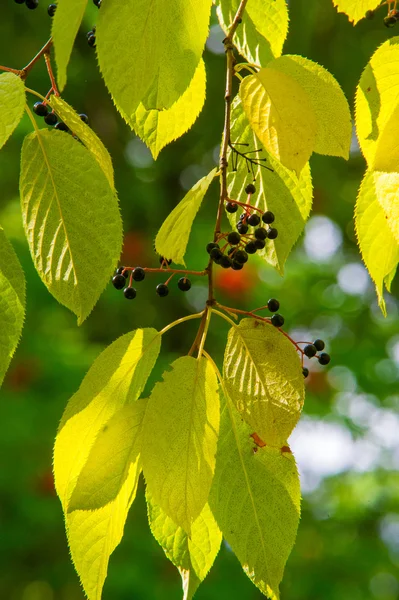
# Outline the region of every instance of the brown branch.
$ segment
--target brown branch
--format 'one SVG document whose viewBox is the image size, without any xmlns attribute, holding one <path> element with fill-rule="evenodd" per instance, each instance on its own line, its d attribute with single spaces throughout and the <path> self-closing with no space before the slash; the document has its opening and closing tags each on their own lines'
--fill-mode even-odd
<svg viewBox="0 0 399 600">
<path fill-rule="evenodd" d="M 13 73 L 18 76 L 21 76 L 22 72 L 22 71 L 15 69 L 3 66 L 0 65 L 0 71 L 4 71 Z"/>
<path fill-rule="evenodd" d="M 31 70 L 41 57 L 47 53 L 48 55 L 53 42 L 51 37 L 36 55 L 21 71 L 21 77 L 24 81 L 25 80 Z"/>
<path fill-rule="evenodd" d="M 49 93 L 53 91 L 55 96 L 59 96 L 60 95 L 58 90 L 56 81 L 53 72 L 51 62 L 50 53 L 48 49 L 45 53 L 44 51 L 44 57 L 47 69 L 51 84 L 52 88 Z"/>
</svg>

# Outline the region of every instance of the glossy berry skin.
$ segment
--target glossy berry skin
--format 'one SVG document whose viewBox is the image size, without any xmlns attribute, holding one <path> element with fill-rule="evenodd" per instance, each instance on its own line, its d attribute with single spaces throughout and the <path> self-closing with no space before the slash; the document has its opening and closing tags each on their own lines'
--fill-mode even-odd
<svg viewBox="0 0 399 600">
<path fill-rule="evenodd" d="M 49 111 L 47 105 L 41 102 L 36 102 L 33 107 L 33 112 L 34 110 L 35 114 L 41 117 L 43 117 L 47 115 Z"/>
<path fill-rule="evenodd" d="M 278 233 L 277 229 L 273 228 L 270 228 L 268 231 L 267 235 L 268 239 L 276 239 L 278 237 Z"/>
<path fill-rule="evenodd" d="M 389 28 L 393 27 L 396 23 L 397 19 L 395 17 L 391 16 L 388 16 L 384 18 L 384 25 Z"/>
<path fill-rule="evenodd" d="M 164 257 L 160 257 L 159 261 L 162 266 L 163 263 L 167 263 L 169 266 L 172 262 L 172 260 L 171 259 L 167 259 Z"/>
<path fill-rule="evenodd" d="M 101 4 L 101 0 L 93 0 L 93 4 L 99 8 Z"/>
<path fill-rule="evenodd" d="M 240 263 L 236 262 L 238 261 L 233 260 L 232 265 L 232 269 L 235 270 L 240 270 L 242 269 L 244 265 Z"/>
<path fill-rule="evenodd" d="M 254 241 L 250 241 L 245 247 L 245 251 L 249 254 L 255 254 L 257 250 L 256 246 Z"/>
<path fill-rule="evenodd" d="M 116 274 L 122 274 L 125 269 L 125 267 L 123 266 L 121 266 L 116 269 Z"/>
<path fill-rule="evenodd" d="M 314 346 L 316 347 L 317 351 L 321 351 L 325 348 L 325 344 L 323 340 L 319 339 L 316 339 L 313 343 Z"/>
<path fill-rule="evenodd" d="M 254 213 L 249 216 L 247 220 L 247 223 L 252 226 L 257 226 L 260 222 L 260 217 L 256 214 Z"/>
<path fill-rule="evenodd" d="M 57 6 L 56 4 L 50 4 L 47 9 L 48 15 L 51 17 L 53 17 L 55 13 Z"/>
<path fill-rule="evenodd" d="M 232 202 L 228 202 L 227 204 L 226 202 L 226 211 L 229 213 L 233 213 L 237 212 L 238 208 L 238 206 L 237 204 Z"/>
<path fill-rule="evenodd" d="M 51 126 L 55 126 L 58 120 L 56 115 L 54 114 L 56 113 L 51 112 L 44 117 L 44 120 L 46 124 Z"/>
<path fill-rule="evenodd" d="M 255 246 L 257 250 L 262 249 L 264 248 L 266 244 L 265 241 L 257 239 L 254 242 Z"/>
<path fill-rule="evenodd" d="M 257 191 L 256 190 L 255 186 L 251 183 L 246 186 L 245 191 L 248 194 L 253 194 Z"/>
<path fill-rule="evenodd" d="M 269 311 L 274 313 L 278 311 L 280 307 L 280 304 L 278 300 L 273 298 L 272 298 L 268 300 L 267 306 Z"/>
<path fill-rule="evenodd" d="M 132 287 L 126 287 L 124 290 L 124 294 L 125 298 L 129 299 L 134 299 L 136 296 L 136 290 Z"/>
<path fill-rule="evenodd" d="M 312 344 L 309 344 L 304 347 L 304 354 L 309 358 L 311 358 L 315 356 L 317 352 L 317 351 L 316 347 Z"/>
<path fill-rule="evenodd" d="M 156 288 L 156 294 L 157 292 L 158 296 L 163 297 L 167 296 L 169 292 L 169 289 L 167 285 L 163 284 L 158 284 Z"/>
<path fill-rule="evenodd" d="M 266 211 L 262 216 L 262 221 L 266 224 L 270 224 L 274 222 L 275 218 L 274 214 L 270 211 Z"/>
<path fill-rule="evenodd" d="M 215 261 L 220 260 L 223 255 L 223 254 L 219 248 L 217 247 L 216 247 L 212 249 L 210 253 L 210 257 Z"/>
<path fill-rule="evenodd" d="M 144 269 L 140 267 L 135 267 L 132 272 L 132 276 L 133 280 L 138 282 L 143 281 L 145 277 L 145 273 Z"/>
<path fill-rule="evenodd" d="M 234 232 L 230 232 L 227 238 L 227 239 L 230 244 L 235 245 L 239 244 L 241 240 L 241 238 L 240 233 L 232 231 Z"/>
<path fill-rule="evenodd" d="M 243 264 L 247 262 L 248 260 L 248 253 L 243 250 L 239 250 L 235 253 L 234 257 L 234 261 L 240 264 Z"/>
<path fill-rule="evenodd" d="M 112 282 L 114 287 L 119 290 L 124 288 L 126 284 L 126 280 L 124 276 L 122 274 L 118 274 L 113 277 Z"/>
<path fill-rule="evenodd" d="M 318 358 L 318 362 L 322 365 L 328 365 L 331 359 L 330 355 L 326 353 L 321 353 Z"/>
<path fill-rule="evenodd" d="M 25 0 L 25 3 L 28 9 L 35 9 L 37 8 L 39 4 L 39 0 Z"/>
<path fill-rule="evenodd" d="M 239 222 L 237 225 L 237 231 L 241 234 L 246 234 L 248 231 L 248 225 L 245 223 Z"/>
<path fill-rule="evenodd" d="M 277 313 L 271 317 L 271 323 L 276 327 L 281 327 L 283 326 L 285 321 L 283 316 Z"/>
<path fill-rule="evenodd" d="M 87 41 L 89 46 L 94 48 L 96 44 L 96 39 L 95 35 L 90 35 L 87 39 Z"/>
<path fill-rule="evenodd" d="M 60 121 L 56 123 L 55 128 L 56 129 L 61 131 L 65 131 L 65 132 L 69 131 L 69 129 L 67 125 L 64 122 Z"/>
<path fill-rule="evenodd" d="M 206 251 L 210 254 L 213 248 L 219 248 L 219 245 L 217 243 L 211 242 L 209 243 L 208 243 L 206 247 Z"/>
<path fill-rule="evenodd" d="M 231 267 L 233 262 L 231 258 L 225 255 L 224 255 L 220 258 L 220 262 L 219 263 L 221 267 L 226 269 Z"/>
<path fill-rule="evenodd" d="M 302 373 L 305 379 L 306 378 L 307 378 L 309 374 L 309 369 L 305 367 L 302 369 Z"/>
<path fill-rule="evenodd" d="M 178 283 L 178 287 L 181 291 L 185 292 L 191 289 L 191 282 L 188 278 L 184 277 L 183 277 L 179 279 Z"/>
<path fill-rule="evenodd" d="M 79 114 L 80 119 L 86 124 L 90 123 L 89 122 L 89 119 L 87 115 L 83 113 L 81 114 Z"/>
<path fill-rule="evenodd" d="M 267 237 L 268 232 L 267 231 L 265 228 L 261 227 L 261 228 L 256 229 L 254 233 L 255 238 L 259 240 L 265 240 Z"/>
<path fill-rule="evenodd" d="M 16 2 L 14 3 L 21 4 L 25 3 L 25 0 L 13 0 Z"/>
</svg>

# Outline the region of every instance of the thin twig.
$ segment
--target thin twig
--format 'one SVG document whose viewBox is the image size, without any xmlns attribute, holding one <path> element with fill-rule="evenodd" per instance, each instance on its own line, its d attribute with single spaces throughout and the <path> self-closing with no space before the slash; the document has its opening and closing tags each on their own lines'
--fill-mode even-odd
<svg viewBox="0 0 399 600">
<path fill-rule="evenodd" d="M 45 53 L 49 53 L 49 51 L 53 43 L 52 38 L 50 38 L 31 61 L 22 69 L 21 73 L 21 77 L 24 81 L 25 80 L 31 70 L 38 61 Z"/>
</svg>

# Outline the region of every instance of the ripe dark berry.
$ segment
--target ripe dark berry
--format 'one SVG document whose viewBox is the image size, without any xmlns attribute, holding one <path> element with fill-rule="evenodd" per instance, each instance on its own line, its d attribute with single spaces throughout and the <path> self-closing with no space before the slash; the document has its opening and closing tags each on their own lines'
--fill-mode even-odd
<svg viewBox="0 0 399 600">
<path fill-rule="evenodd" d="M 35 114 L 41 117 L 43 117 L 47 115 L 49 111 L 48 106 L 45 104 L 41 102 L 36 102 L 33 107 Z"/>
<path fill-rule="evenodd" d="M 396 23 L 397 19 L 393 16 L 388 16 L 384 18 L 384 25 L 389 28 L 393 27 Z"/>
<path fill-rule="evenodd" d="M 267 237 L 270 239 L 276 239 L 278 235 L 278 233 L 277 229 L 273 228 L 271 228 L 268 230 Z"/>
<path fill-rule="evenodd" d="M 125 267 L 123 266 L 121 266 L 116 269 L 116 274 L 122 274 L 125 269 Z"/>
<path fill-rule="evenodd" d="M 302 373 L 305 379 L 306 378 L 307 378 L 309 374 L 309 369 L 305 367 L 302 369 Z"/>
<path fill-rule="evenodd" d="M 323 340 L 319 339 L 316 339 L 313 343 L 314 346 L 316 347 L 317 351 L 321 351 L 325 348 L 325 344 Z"/>
<path fill-rule="evenodd" d="M 57 117 L 54 112 L 51 112 L 44 117 L 44 120 L 47 125 L 54 126 L 57 122 L 58 121 Z"/>
<path fill-rule="evenodd" d="M 136 296 L 136 292 L 135 288 L 131 287 L 126 287 L 124 290 L 124 294 L 125 298 L 130 299 L 134 299 Z"/>
<path fill-rule="evenodd" d="M 249 254 L 255 254 L 257 250 L 256 246 L 254 241 L 250 241 L 245 247 L 245 251 Z"/>
<path fill-rule="evenodd" d="M 210 252 L 210 257 L 215 261 L 220 260 L 223 255 L 222 251 L 217 247 L 214 247 Z"/>
<path fill-rule="evenodd" d="M 94 26 L 92 30 L 91 30 L 86 33 L 86 38 L 88 39 L 90 36 L 95 35 L 96 30 L 96 26 Z"/>
<path fill-rule="evenodd" d="M 233 262 L 231 258 L 225 255 L 224 255 L 220 258 L 220 262 L 219 263 L 221 267 L 226 269 L 231 267 Z"/>
<path fill-rule="evenodd" d="M 269 311 L 274 313 L 278 311 L 280 307 L 280 304 L 278 300 L 273 298 L 272 298 L 268 300 L 267 306 Z"/>
<path fill-rule="evenodd" d="M 96 45 L 96 39 L 95 35 L 90 35 L 87 39 L 88 44 L 89 46 L 94 48 Z"/>
<path fill-rule="evenodd" d="M 132 276 L 133 280 L 139 282 L 139 281 L 143 281 L 145 277 L 145 273 L 144 269 L 140 267 L 135 267 L 132 272 Z"/>
<path fill-rule="evenodd" d="M 57 6 L 56 4 L 50 4 L 48 7 L 47 11 L 49 16 L 52 17 L 54 16 Z"/>
<path fill-rule="evenodd" d="M 254 242 L 256 249 L 262 249 L 264 248 L 266 244 L 265 241 L 257 239 Z"/>
<path fill-rule="evenodd" d="M 25 3 L 28 9 L 35 9 L 37 8 L 39 4 L 39 0 L 25 0 Z"/>
<path fill-rule="evenodd" d="M 170 259 L 166 259 L 166 258 L 161 256 L 159 260 L 160 264 L 162 265 L 163 263 L 167 263 L 169 266 L 172 262 L 172 260 Z"/>
<path fill-rule="evenodd" d="M 249 228 L 247 227 L 249 226 L 245 223 L 239 222 L 237 225 L 237 231 L 241 234 L 243 235 L 247 233 Z"/>
<path fill-rule="evenodd" d="M 69 131 L 69 129 L 67 125 L 64 122 L 60 121 L 55 124 L 55 129 L 62 131 L 66 131 L 65 132 Z"/>
<path fill-rule="evenodd" d="M 240 243 L 241 239 L 240 233 L 232 231 L 234 232 L 230 232 L 227 239 L 230 244 L 236 245 Z"/>
<path fill-rule="evenodd" d="M 260 222 L 260 217 L 255 213 L 254 213 L 249 216 L 247 221 L 249 225 L 253 226 L 257 226 Z"/>
<path fill-rule="evenodd" d="M 162 283 L 163 284 L 158 284 L 156 288 L 156 292 L 160 297 L 164 297 L 168 295 L 169 291 L 169 289 L 167 285 Z"/>
<path fill-rule="evenodd" d="M 232 265 L 232 269 L 235 270 L 240 270 L 242 269 L 244 265 L 240 263 L 236 262 L 238 261 L 233 260 Z"/>
<path fill-rule="evenodd" d="M 319 357 L 318 358 L 318 362 L 322 365 L 328 365 L 331 359 L 330 355 L 326 353 L 321 353 Z"/>
<path fill-rule="evenodd" d="M 93 4 L 99 8 L 101 4 L 101 0 L 93 0 Z"/>
<path fill-rule="evenodd" d="M 13 0 L 16 2 L 14 3 L 21 4 L 25 3 L 25 0 Z"/>
<path fill-rule="evenodd" d="M 304 347 L 304 353 L 307 357 L 311 358 L 315 356 L 317 352 L 317 351 L 316 347 L 312 344 L 309 344 Z"/>
<path fill-rule="evenodd" d="M 126 281 L 125 277 L 121 274 L 117 274 L 112 278 L 112 282 L 114 287 L 119 290 L 124 288 L 126 284 Z"/>
<path fill-rule="evenodd" d="M 87 115 L 82 113 L 83 114 L 79 114 L 80 119 L 86 124 L 90 123 L 89 122 L 89 119 Z"/>
<path fill-rule="evenodd" d="M 240 264 L 243 264 L 247 262 L 248 260 L 248 253 L 243 250 L 239 250 L 235 253 L 234 257 L 234 261 Z"/>
<path fill-rule="evenodd" d="M 179 279 L 178 284 L 178 288 L 182 291 L 186 292 L 186 291 L 190 290 L 191 286 L 191 282 L 188 278 L 184 277 L 183 277 Z"/>
<path fill-rule="evenodd" d="M 245 218 L 248 216 L 246 212 L 245 212 L 241 214 L 239 218 L 239 222 L 242 222 L 244 219 Z"/>
<path fill-rule="evenodd" d="M 233 213 L 237 212 L 238 206 L 236 203 L 232 202 L 228 202 L 227 204 L 226 202 L 226 211 L 229 213 Z"/>
<path fill-rule="evenodd" d="M 251 183 L 246 186 L 245 191 L 248 194 L 254 194 L 256 190 L 255 186 Z"/>
<path fill-rule="evenodd" d="M 267 237 L 268 232 L 267 231 L 265 228 L 261 227 L 261 228 L 256 229 L 254 233 L 255 238 L 259 240 L 265 240 Z"/>
<path fill-rule="evenodd" d="M 217 243 L 211 242 L 209 243 L 208 243 L 206 247 L 206 251 L 210 254 L 212 249 L 215 248 L 219 248 L 219 245 Z"/>
<path fill-rule="evenodd" d="M 267 224 L 270 224 L 274 222 L 275 218 L 274 214 L 270 211 L 266 211 L 262 216 L 262 221 Z"/>
<path fill-rule="evenodd" d="M 375 14 L 375 11 L 371 10 L 368 10 L 365 14 L 365 18 L 370 20 L 374 18 Z"/>
<path fill-rule="evenodd" d="M 276 327 L 282 327 L 285 321 L 283 316 L 277 313 L 271 317 L 271 323 Z"/>
</svg>

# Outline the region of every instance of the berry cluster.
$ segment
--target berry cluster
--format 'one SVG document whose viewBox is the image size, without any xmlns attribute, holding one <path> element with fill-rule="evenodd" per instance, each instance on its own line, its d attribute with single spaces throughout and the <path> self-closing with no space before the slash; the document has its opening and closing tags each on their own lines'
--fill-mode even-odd
<svg viewBox="0 0 399 600">
<path fill-rule="evenodd" d="M 35 114 L 41 117 L 44 117 L 44 120 L 47 125 L 54 126 L 55 129 L 68 132 L 69 130 L 68 126 L 62 121 L 59 121 L 54 111 L 50 111 L 48 105 L 44 102 L 36 102 L 33 107 Z M 87 114 L 80 114 L 79 116 L 84 123 L 88 124 L 89 120 Z"/>
<path fill-rule="evenodd" d="M 316 339 L 313 343 L 307 343 L 301 352 L 309 358 L 316 357 L 321 365 L 328 365 L 331 359 L 330 355 L 322 351 L 325 347 L 324 341 L 320 339 Z M 309 370 L 305 366 L 302 371 L 305 378 L 309 375 Z M 318 351 L 321 354 L 317 354 Z"/>
<path fill-rule="evenodd" d="M 13 0 L 18 4 L 24 4 L 28 7 L 27 8 L 32 10 L 37 8 L 39 4 L 39 0 Z"/>
<path fill-rule="evenodd" d="M 388 15 L 383 19 L 384 25 L 389 28 L 393 27 L 399 20 L 399 11 L 395 9 L 393 9 L 388 11 Z M 373 19 L 375 16 L 375 10 L 368 10 L 365 15 L 366 20 L 367 19 Z"/>
</svg>

